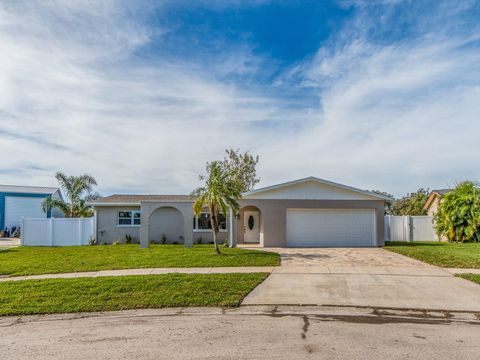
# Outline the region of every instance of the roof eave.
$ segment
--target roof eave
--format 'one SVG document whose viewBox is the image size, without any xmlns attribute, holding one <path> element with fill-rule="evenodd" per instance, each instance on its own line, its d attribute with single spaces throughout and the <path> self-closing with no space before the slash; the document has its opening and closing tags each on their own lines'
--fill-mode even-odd
<svg viewBox="0 0 480 360">
<path fill-rule="evenodd" d="M 86 205 L 95 207 L 96 206 L 140 206 L 140 202 L 123 202 L 119 203 L 107 202 L 99 203 L 101 202 L 87 202 Z"/>
</svg>

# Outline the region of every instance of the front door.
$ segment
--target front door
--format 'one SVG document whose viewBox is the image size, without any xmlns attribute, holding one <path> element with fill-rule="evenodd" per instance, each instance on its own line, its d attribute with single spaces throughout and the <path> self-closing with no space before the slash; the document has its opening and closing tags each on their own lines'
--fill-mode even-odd
<svg viewBox="0 0 480 360">
<path fill-rule="evenodd" d="M 259 243 L 260 241 L 259 212 L 257 211 L 244 211 L 244 243 Z"/>
</svg>

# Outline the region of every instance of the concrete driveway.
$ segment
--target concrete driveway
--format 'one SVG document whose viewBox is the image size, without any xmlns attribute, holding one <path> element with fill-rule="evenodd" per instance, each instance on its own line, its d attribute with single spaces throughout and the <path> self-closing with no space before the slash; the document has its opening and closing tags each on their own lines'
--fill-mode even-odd
<svg viewBox="0 0 480 360">
<path fill-rule="evenodd" d="M 15 247 L 20 246 L 20 239 L 18 238 L 0 238 L 0 248 Z"/>
<path fill-rule="evenodd" d="M 389 308 L 442 310 L 469 311 L 480 311 L 480 286 L 466 280 L 455 277 L 446 270 L 379 248 L 321 248 L 316 249 L 294 248 L 267 249 L 280 253 L 282 258 L 282 265 L 278 268 L 259 286 L 245 298 L 243 305 L 267 305 L 274 304 L 297 305 L 366 306 Z"/>
</svg>

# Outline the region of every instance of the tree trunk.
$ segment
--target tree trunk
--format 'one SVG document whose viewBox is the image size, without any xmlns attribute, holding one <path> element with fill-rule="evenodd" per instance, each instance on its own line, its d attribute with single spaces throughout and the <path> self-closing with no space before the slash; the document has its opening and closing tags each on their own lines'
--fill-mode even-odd
<svg viewBox="0 0 480 360">
<path fill-rule="evenodd" d="M 218 246 L 217 237 L 217 233 L 214 229 L 213 233 L 213 237 L 214 247 L 216 253 L 219 254 L 221 253 Z"/>
<path fill-rule="evenodd" d="M 209 206 L 210 214 L 210 219 L 213 235 L 213 237 L 215 252 L 220 255 L 220 251 L 218 246 L 217 237 L 219 229 L 218 222 L 218 218 L 216 209 L 214 205 Z"/>
</svg>

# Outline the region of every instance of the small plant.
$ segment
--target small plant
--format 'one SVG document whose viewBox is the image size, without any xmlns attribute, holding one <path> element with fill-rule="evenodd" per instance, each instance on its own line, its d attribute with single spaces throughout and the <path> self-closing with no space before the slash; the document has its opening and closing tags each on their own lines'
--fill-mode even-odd
<svg viewBox="0 0 480 360">
<path fill-rule="evenodd" d="M 197 240 L 197 244 L 199 245 L 202 244 L 203 238 L 202 240 L 202 236 L 198 236 L 196 240 Z"/>
<path fill-rule="evenodd" d="M 178 245 L 178 242 L 174 241 L 176 242 L 172 242 L 173 245 Z"/>
<path fill-rule="evenodd" d="M 161 240 L 161 244 L 164 245 L 166 244 L 167 240 L 166 235 L 164 234 L 162 234 Z"/>
<path fill-rule="evenodd" d="M 116 239 L 118 240 L 113 241 L 112 245 L 114 245 L 115 246 L 120 244 L 120 239 Z"/>
<path fill-rule="evenodd" d="M 127 244 L 131 244 L 133 238 L 130 234 L 126 234 L 125 237 L 125 243 Z"/>
<path fill-rule="evenodd" d="M 151 244 L 155 244 L 155 239 L 154 241 L 153 239 L 148 242 Z"/>
<path fill-rule="evenodd" d="M 94 246 L 92 245 L 97 245 L 97 240 L 93 235 L 89 237 L 88 244 Z"/>
</svg>

